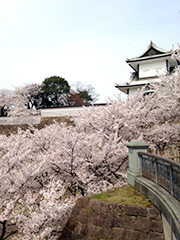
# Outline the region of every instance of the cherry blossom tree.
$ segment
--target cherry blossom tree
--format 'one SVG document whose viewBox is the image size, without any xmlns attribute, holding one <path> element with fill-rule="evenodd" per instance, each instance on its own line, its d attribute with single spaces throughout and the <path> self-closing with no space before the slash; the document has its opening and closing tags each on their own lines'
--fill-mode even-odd
<svg viewBox="0 0 180 240">
<path fill-rule="evenodd" d="M 12 135 L 8 138 L 3 135 L 3 140 L 6 140 L 6 144 L 1 144 L 1 154 L 2 152 L 1 161 L 2 165 L 1 172 L 1 182 L 0 186 L 1 196 L 0 205 L 2 206 L 0 216 L 0 220 L 3 227 L 2 235 L 1 239 L 6 239 L 2 237 L 7 237 L 5 234 L 7 219 L 11 219 L 11 222 L 15 222 L 21 235 L 21 237 L 14 235 L 12 239 L 38 239 L 38 237 L 49 236 L 49 233 L 53 231 L 58 221 L 60 230 L 67 219 L 68 214 L 74 203 L 74 198 L 70 197 L 65 199 L 60 199 L 66 189 L 66 185 L 49 170 L 49 166 L 45 153 L 50 141 L 46 136 L 43 140 L 41 134 L 34 134 L 32 128 L 31 131 L 27 131 L 25 132 L 21 131 L 16 135 Z M 13 230 L 10 234 L 15 232 Z M 8 150 L 9 147 L 12 150 Z"/>
<path fill-rule="evenodd" d="M 36 116 L 40 114 L 40 111 L 35 108 L 35 97 L 41 90 L 41 86 L 36 84 L 29 84 L 22 87 L 18 87 L 13 91 L 2 89 L 0 91 L 0 101 L 2 105 L 1 107 L 5 107 L 7 110 L 7 115 L 12 117 L 10 118 L 25 118 L 33 116 Z"/>
<path fill-rule="evenodd" d="M 41 113 L 40 112 L 36 110 L 35 103 L 35 97 L 41 90 L 41 86 L 36 84 L 31 84 L 21 87 L 17 87 L 14 92 L 14 93 L 11 98 L 10 116 L 15 117 L 25 117 L 33 115 L 37 115 Z"/>
<path fill-rule="evenodd" d="M 40 130 L 31 126 L 27 131 L 19 130 L 17 134 L 12 134 L 9 136 L 0 135 L 0 158 L 1 162 L 0 177 L 0 191 L 1 195 L 0 202 L 0 222 L 2 226 L 2 231 L 0 239 L 8 239 L 8 234 L 12 240 L 22 239 L 23 240 L 56 239 L 64 226 L 73 206 L 78 197 L 102 191 L 123 185 L 126 181 L 127 157 L 127 152 L 126 143 L 134 139 L 138 139 L 143 140 L 149 143 L 151 149 L 162 150 L 168 146 L 175 143 L 180 140 L 180 129 L 179 125 L 180 117 L 180 70 L 178 67 L 173 74 L 162 76 L 162 82 L 152 85 L 154 93 L 145 97 L 142 90 L 135 97 L 122 101 L 119 97 L 115 100 L 110 100 L 106 106 L 96 107 L 89 107 L 72 117 L 73 125 L 69 126 L 62 124 L 55 123 Z M 15 224 L 15 228 L 8 232 L 7 227 L 10 223 Z"/>
<path fill-rule="evenodd" d="M 172 57 L 178 61 L 180 61 L 180 44 L 178 44 L 178 49 L 174 51 L 175 50 L 171 50 L 172 54 Z"/>
<path fill-rule="evenodd" d="M 10 100 L 12 95 L 12 91 L 7 89 L 0 89 L 0 102 L 1 106 L 0 104 L 1 112 L 1 116 L 5 116 L 9 113 L 8 112 L 7 113 L 8 109 L 10 106 L 11 101 Z"/>
</svg>

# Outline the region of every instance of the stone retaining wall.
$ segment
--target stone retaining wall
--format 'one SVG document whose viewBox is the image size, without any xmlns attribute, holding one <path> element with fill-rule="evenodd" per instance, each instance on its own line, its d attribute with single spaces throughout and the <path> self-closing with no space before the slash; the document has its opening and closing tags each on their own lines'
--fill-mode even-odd
<svg viewBox="0 0 180 240">
<path fill-rule="evenodd" d="M 130 206 L 119 204 L 113 204 L 87 198 L 80 198 L 74 208 L 66 226 L 59 240 L 101 240 L 99 239 L 108 240 L 164 240 L 164 237 L 162 223 L 160 212 L 153 206 L 150 208 L 146 208 L 135 206 Z"/>
<path fill-rule="evenodd" d="M 16 125 L 27 124 L 31 123 L 32 124 L 36 124 L 40 123 L 41 119 L 41 116 L 29 116 L 28 118 L 28 116 L 24 118 L 14 118 L 12 121 L 11 117 L 0 117 L 0 125 Z"/>
</svg>

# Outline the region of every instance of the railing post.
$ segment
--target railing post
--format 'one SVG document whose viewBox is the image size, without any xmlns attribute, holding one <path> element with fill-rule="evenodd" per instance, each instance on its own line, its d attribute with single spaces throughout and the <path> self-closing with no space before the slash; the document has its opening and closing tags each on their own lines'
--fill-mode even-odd
<svg viewBox="0 0 180 240">
<path fill-rule="evenodd" d="M 168 166 L 170 167 L 170 183 L 171 187 L 170 185 L 171 189 L 171 195 L 174 196 L 173 185 L 173 169 L 172 165 Z"/>
<path fill-rule="evenodd" d="M 158 166 L 157 159 L 154 160 L 155 168 L 155 179 L 154 179 L 156 184 L 160 184 L 158 182 L 158 171 L 159 173 Z"/>
<path fill-rule="evenodd" d="M 134 140 L 130 142 L 126 145 L 128 148 L 129 163 L 128 178 L 128 183 L 133 186 L 134 186 L 134 184 L 135 178 L 142 175 L 142 170 L 141 161 L 138 155 L 138 152 L 147 152 L 147 151 L 149 144 L 146 143 L 141 141 L 135 140 Z"/>
</svg>

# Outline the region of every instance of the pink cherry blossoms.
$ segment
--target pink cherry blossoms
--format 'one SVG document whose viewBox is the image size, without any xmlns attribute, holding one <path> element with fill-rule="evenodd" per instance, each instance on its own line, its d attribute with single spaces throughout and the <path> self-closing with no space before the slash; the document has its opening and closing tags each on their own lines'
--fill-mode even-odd
<svg viewBox="0 0 180 240">
<path fill-rule="evenodd" d="M 57 239 L 67 220 L 73 206 L 78 197 L 115 188 L 121 186 L 126 183 L 126 171 L 128 166 L 127 159 L 127 152 L 126 143 L 134 139 L 140 139 L 149 143 L 151 149 L 163 151 L 165 148 L 177 143 L 180 139 L 180 70 L 178 67 L 173 75 L 167 76 L 163 76 L 161 82 L 152 86 L 155 90 L 152 95 L 144 96 L 140 91 L 135 97 L 122 101 L 118 98 L 114 101 L 110 101 L 107 105 L 98 108 L 90 107 L 73 117 L 71 126 L 55 123 L 40 130 L 32 127 L 25 131 L 19 130 L 17 134 L 11 134 L 10 136 L 0 135 L 0 158 L 1 162 L 0 175 L 0 204 L 1 208 L 0 213 L 0 221 L 1 225 L 0 240 L 5 239 L 9 239 L 8 234 L 14 240 L 20 239 L 22 240 Z M 11 230 L 6 227 L 15 223 L 15 227 Z"/>
</svg>

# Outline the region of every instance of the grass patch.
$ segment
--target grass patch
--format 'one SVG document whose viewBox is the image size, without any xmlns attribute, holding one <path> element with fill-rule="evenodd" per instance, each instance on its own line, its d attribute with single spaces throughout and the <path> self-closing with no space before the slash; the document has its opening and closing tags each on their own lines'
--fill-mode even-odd
<svg viewBox="0 0 180 240">
<path fill-rule="evenodd" d="M 126 205 L 135 205 L 141 207 L 151 207 L 152 205 L 152 203 L 143 195 L 134 188 L 128 185 L 124 186 L 122 188 L 116 189 L 114 191 L 98 194 L 93 196 L 92 199 L 94 199 L 106 202 L 113 203 L 120 203 Z"/>
</svg>

